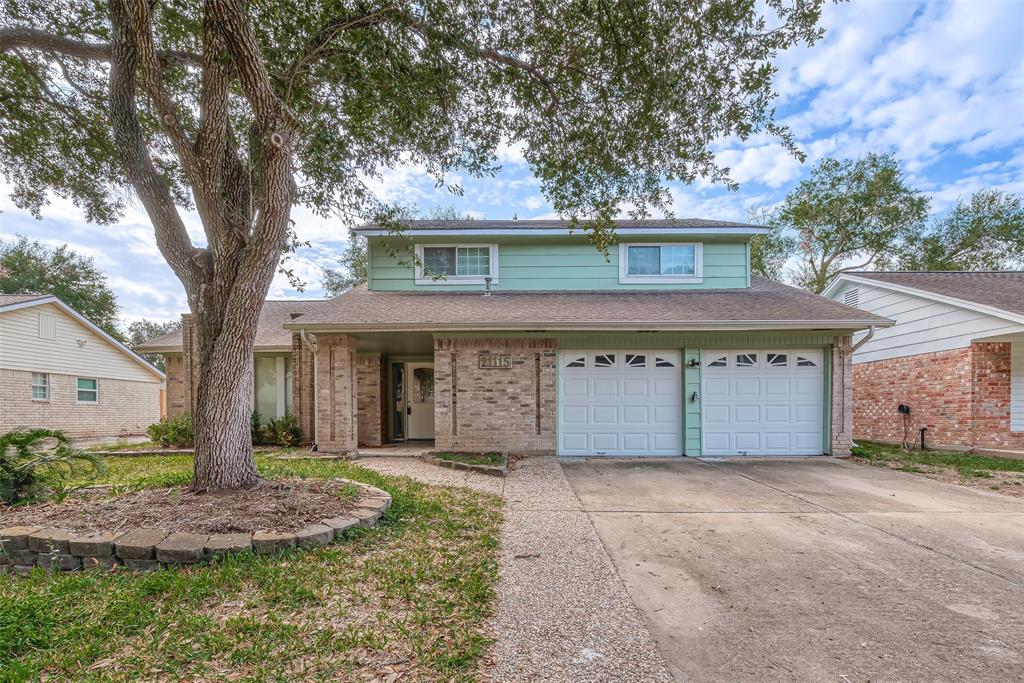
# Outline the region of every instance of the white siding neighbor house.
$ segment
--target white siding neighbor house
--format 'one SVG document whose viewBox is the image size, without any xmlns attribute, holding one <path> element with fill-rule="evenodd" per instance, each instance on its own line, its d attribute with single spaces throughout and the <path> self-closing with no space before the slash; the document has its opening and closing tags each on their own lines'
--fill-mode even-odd
<svg viewBox="0 0 1024 683">
<path fill-rule="evenodd" d="M 854 334 L 854 437 L 890 442 L 920 441 L 923 427 L 927 445 L 949 448 L 1017 451 L 1024 450 L 1024 272 L 853 272 L 841 274 L 824 294 L 841 302 L 897 321 L 893 327 Z"/>
<path fill-rule="evenodd" d="M 139 356 L 54 296 L 44 295 L 0 295 L 0 433 L 19 427 L 61 429 L 74 438 L 98 438 L 141 434 L 160 417 L 160 394 L 165 376 Z"/>
</svg>

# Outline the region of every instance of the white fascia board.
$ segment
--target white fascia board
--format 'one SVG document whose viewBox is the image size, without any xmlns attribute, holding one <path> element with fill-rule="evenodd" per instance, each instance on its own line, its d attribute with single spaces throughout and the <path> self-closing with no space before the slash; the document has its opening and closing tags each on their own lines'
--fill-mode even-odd
<svg viewBox="0 0 1024 683">
<path fill-rule="evenodd" d="M 113 337 L 55 296 L 48 296 L 40 298 L 1 307 L 0 312 L 6 312 L 46 304 L 54 304 L 77 321 L 98 335 L 110 344 L 129 356 L 135 361 L 160 378 L 163 382 L 166 378 L 165 374 L 150 364 L 137 353 Z"/>
<path fill-rule="evenodd" d="M 313 333 L 380 332 L 414 331 L 419 332 L 450 331 L 526 331 L 536 330 L 556 331 L 719 331 L 796 330 L 812 330 L 816 329 L 857 331 L 872 327 L 889 327 L 893 325 L 893 321 L 835 320 L 813 321 L 712 321 L 658 322 L 633 321 L 626 323 L 621 321 L 565 322 L 549 321 L 545 322 L 491 323 L 449 323 L 337 324 L 323 323 L 317 324 L 285 323 L 285 329 L 303 330 Z"/>
<path fill-rule="evenodd" d="M 586 232 L 581 228 L 571 231 L 567 229 L 544 229 L 540 228 L 522 229 L 464 229 L 408 230 L 398 233 L 384 229 L 370 228 L 357 229 L 353 231 L 365 237 L 382 237 L 402 235 L 407 237 L 426 236 L 553 236 L 580 235 Z M 615 228 L 616 234 L 640 235 L 672 235 L 697 237 L 726 235 L 749 236 L 768 233 L 768 228 L 753 227 L 749 228 L 725 227 L 702 228 Z"/>
<path fill-rule="evenodd" d="M 841 281 L 845 281 L 874 286 L 931 300 L 991 315 L 1017 323 L 1024 324 L 1024 315 L 1017 314 L 995 307 L 970 301 L 935 293 L 922 289 L 854 275 L 843 274 L 824 291 L 823 296 L 828 296 L 837 288 Z"/>
</svg>

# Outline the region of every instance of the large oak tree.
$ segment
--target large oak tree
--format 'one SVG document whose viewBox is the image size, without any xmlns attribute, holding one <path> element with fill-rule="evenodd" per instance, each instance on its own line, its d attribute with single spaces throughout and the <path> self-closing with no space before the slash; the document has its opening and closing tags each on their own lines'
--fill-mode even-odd
<svg viewBox="0 0 1024 683">
<path fill-rule="evenodd" d="M 702 178 L 729 183 L 727 170 L 716 165 L 709 142 L 768 130 L 792 148 L 788 133 L 772 121 L 771 60 L 779 50 L 816 40 L 822 0 L 612 1 L 429 0 L 413 3 L 378 0 L 4 0 L 0 17 L 0 163 L 18 204 L 38 212 L 50 193 L 72 198 L 97 223 L 116 219 L 129 189 L 149 214 L 160 250 L 184 286 L 197 327 L 201 367 L 194 413 L 197 489 L 258 485 L 249 439 L 251 356 L 258 313 L 288 238 L 290 209 L 297 203 L 351 220 L 387 213 L 363 183 L 383 168 L 400 163 L 418 164 L 441 183 L 454 168 L 478 177 L 495 173 L 499 144 L 519 144 L 548 201 L 559 214 L 581 220 L 599 247 L 609 242 L 609 219 L 626 204 L 639 214 L 668 207 L 667 182 Z M 181 216 L 194 208 L 205 234 L 190 235 Z"/>
</svg>

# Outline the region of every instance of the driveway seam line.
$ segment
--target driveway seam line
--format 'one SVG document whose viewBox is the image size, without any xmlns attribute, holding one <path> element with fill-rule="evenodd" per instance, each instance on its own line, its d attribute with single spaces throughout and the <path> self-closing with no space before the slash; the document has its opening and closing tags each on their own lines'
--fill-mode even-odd
<svg viewBox="0 0 1024 683">
<path fill-rule="evenodd" d="M 843 513 L 831 509 L 824 505 L 811 501 L 767 483 L 755 479 L 741 472 L 726 469 L 714 463 L 704 463 L 711 467 L 730 472 L 742 478 L 823 510 L 853 523 L 879 532 L 930 552 L 937 555 L 980 571 L 1000 579 L 1015 587 L 1024 587 L 1024 583 L 1019 582 L 988 569 L 940 551 L 932 547 L 878 527 L 862 522 Z"/>
</svg>

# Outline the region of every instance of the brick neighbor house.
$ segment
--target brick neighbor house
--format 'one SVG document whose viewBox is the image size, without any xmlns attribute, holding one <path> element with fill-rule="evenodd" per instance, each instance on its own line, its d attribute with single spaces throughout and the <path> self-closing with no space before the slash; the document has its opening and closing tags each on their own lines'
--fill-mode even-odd
<svg viewBox="0 0 1024 683">
<path fill-rule="evenodd" d="M 346 452 L 394 441 L 425 440 L 444 450 L 499 450 L 567 456 L 806 455 L 849 453 L 852 427 L 851 336 L 859 330 L 892 324 L 885 318 L 750 274 L 750 238 L 765 231 L 757 226 L 695 219 L 626 221 L 617 224 L 618 242 L 602 255 L 580 231 L 561 221 L 412 221 L 400 244 L 382 228 L 369 225 L 358 230 L 368 240 L 369 276 L 367 284 L 325 302 L 266 302 L 256 342 L 254 405 L 263 414 L 294 413 L 306 438 L 324 452 Z M 188 316 L 182 331 L 138 347 L 168 355 L 169 414 L 189 410 L 195 359 Z"/>
<path fill-rule="evenodd" d="M 114 437 L 141 434 L 160 417 L 160 398 L 164 377 L 162 373 L 55 296 L 27 294 L 23 295 L 0 295 L 0 433 L 17 428 L 45 428 L 61 430 L 74 438 Z"/>
<path fill-rule="evenodd" d="M 1024 272 L 936 272 L 932 273 L 854 272 L 841 275 L 824 294 L 831 298 L 895 320 L 896 326 L 875 332 L 854 354 L 854 437 L 888 442 L 919 441 L 921 428 L 926 428 L 926 444 L 937 448 L 999 450 L 1024 450 Z M 899 405 L 909 406 L 909 414 L 898 412 Z"/>
</svg>

